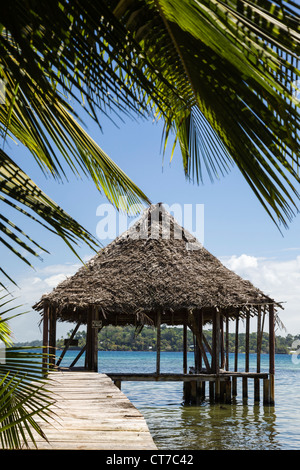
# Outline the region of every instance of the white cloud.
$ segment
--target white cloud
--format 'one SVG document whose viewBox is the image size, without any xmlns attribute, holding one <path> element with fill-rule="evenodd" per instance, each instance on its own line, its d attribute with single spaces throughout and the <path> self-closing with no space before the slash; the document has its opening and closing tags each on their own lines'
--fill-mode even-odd
<svg viewBox="0 0 300 470">
<path fill-rule="evenodd" d="M 271 258 L 261 258 L 243 254 L 239 256 L 234 255 L 221 259 L 224 265 L 238 274 L 245 279 L 249 279 L 256 287 L 279 302 L 283 302 L 284 310 L 279 312 L 280 317 L 287 329 L 287 332 L 295 335 L 300 333 L 300 256 L 287 261 L 282 261 Z M 41 332 L 38 326 L 40 315 L 32 310 L 32 305 L 38 301 L 44 293 L 49 292 L 60 282 L 72 275 L 78 270 L 81 264 L 58 264 L 48 266 L 33 272 L 29 271 L 26 277 L 19 280 L 20 290 L 15 289 L 14 296 L 18 297 L 17 304 L 21 303 L 25 306 L 18 310 L 31 312 L 12 321 L 12 326 L 16 341 L 29 341 L 41 338 Z M 59 326 L 62 331 L 69 331 L 73 325 L 59 322 Z M 284 330 L 277 333 L 284 335 Z"/>
<path fill-rule="evenodd" d="M 244 254 L 238 257 L 234 256 L 228 257 L 221 260 L 225 266 L 232 270 L 245 279 L 249 280 L 258 288 L 278 302 L 283 302 L 284 311 L 279 311 L 279 315 L 288 332 L 292 334 L 300 334 L 300 256 L 290 260 L 283 261 L 267 258 L 258 258 Z M 283 331 L 278 334 L 285 334 Z"/>
<path fill-rule="evenodd" d="M 12 320 L 10 322 L 13 333 L 15 342 L 30 341 L 41 338 L 42 333 L 39 325 L 41 317 L 37 312 L 33 311 L 32 306 L 41 298 L 43 294 L 50 292 L 61 282 L 76 272 L 81 265 L 79 264 L 58 264 L 44 267 L 35 271 L 28 271 L 26 277 L 17 280 L 19 289 L 15 288 L 11 293 L 16 299 L 12 304 L 21 306 L 11 313 L 29 312 Z M 73 327 L 70 323 L 63 323 L 59 322 L 58 327 L 58 338 Z"/>
<path fill-rule="evenodd" d="M 54 288 L 61 282 L 65 280 L 67 277 L 65 273 L 61 273 L 54 275 L 44 279 L 44 281 L 47 285 L 48 286 L 53 289 Z"/>
<path fill-rule="evenodd" d="M 244 254 L 242 254 L 242 255 L 238 257 L 234 255 L 228 260 L 229 266 L 231 270 L 236 271 L 242 271 L 246 270 L 250 268 L 257 268 L 258 264 L 258 259 L 255 257 Z"/>
</svg>

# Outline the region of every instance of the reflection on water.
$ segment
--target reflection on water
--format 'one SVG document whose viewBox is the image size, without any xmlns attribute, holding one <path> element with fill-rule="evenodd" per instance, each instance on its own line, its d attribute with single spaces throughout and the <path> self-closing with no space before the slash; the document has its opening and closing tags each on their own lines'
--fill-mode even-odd
<svg viewBox="0 0 300 470">
<path fill-rule="evenodd" d="M 147 385 L 142 386 L 135 383 L 124 383 L 123 391 L 140 410 L 147 421 L 149 429 L 159 449 L 210 450 L 257 450 L 280 449 L 282 444 L 277 440 L 276 419 L 275 407 L 265 407 L 261 405 L 245 405 L 237 402 L 233 404 L 212 404 L 205 402 L 197 406 L 186 406 L 182 404 L 178 406 L 178 398 L 180 390 L 172 384 L 168 387 L 164 384 L 156 384 L 150 399 L 147 390 Z M 164 402 L 159 404 L 159 399 Z"/>
<path fill-rule="evenodd" d="M 230 405 L 212 404 L 205 402 L 197 406 L 183 406 L 183 387 L 181 382 L 122 382 L 122 391 L 141 412 L 147 421 L 148 426 L 158 448 L 164 450 L 259 450 L 300 449 L 300 364 L 294 364 L 288 355 L 276 355 L 275 394 L 275 407 L 264 407 L 262 403 L 255 405 L 253 398 L 253 381 L 249 381 L 249 397 L 246 405 L 242 403 L 241 381 L 238 381 L 238 396 L 236 401 Z M 156 357 L 154 353 L 144 352 L 105 352 L 99 353 L 99 371 L 104 373 L 115 372 L 150 372 L 155 370 Z M 161 372 L 182 372 L 182 353 L 161 353 Z M 69 365 L 75 352 L 68 352 L 62 365 Z M 268 355 L 262 355 L 262 370 L 268 370 Z M 250 370 L 256 366 L 256 355 L 250 355 Z M 188 362 L 189 366 L 193 364 L 193 355 L 189 353 Z M 240 360 L 243 364 L 244 358 L 242 354 Z"/>
<path fill-rule="evenodd" d="M 262 409 L 258 406 L 222 405 L 208 405 L 197 407 L 181 407 L 178 423 L 179 438 L 178 445 L 181 440 L 181 446 L 190 449 L 220 450 L 257 449 L 279 448 L 279 444 L 276 442 L 275 421 L 275 413 L 269 409 Z M 180 433 L 180 429 L 184 429 L 184 433 Z M 165 444 L 161 441 L 160 446 Z"/>
</svg>

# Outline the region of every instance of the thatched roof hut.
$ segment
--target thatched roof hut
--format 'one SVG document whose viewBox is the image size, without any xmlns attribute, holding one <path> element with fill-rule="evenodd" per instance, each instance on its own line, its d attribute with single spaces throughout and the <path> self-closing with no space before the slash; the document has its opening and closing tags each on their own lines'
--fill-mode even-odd
<svg viewBox="0 0 300 470">
<path fill-rule="evenodd" d="M 42 312 L 45 306 L 50 306 L 55 309 L 57 320 L 87 323 L 87 311 L 91 308 L 96 308 L 104 324 L 139 324 L 155 322 L 155 316 L 160 310 L 162 324 L 184 324 L 189 313 L 202 311 L 204 323 L 211 320 L 211 312 L 217 308 L 225 315 L 232 317 L 243 314 L 245 308 L 255 316 L 257 307 L 275 303 L 273 299 L 266 295 L 250 283 L 225 267 L 217 258 L 210 253 L 165 210 L 162 204 L 151 205 L 133 226 L 100 251 L 74 275 L 59 284 L 51 293 L 44 295 L 34 308 Z"/>
<path fill-rule="evenodd" d="M 45 349 L 54 352 L 50 359 L 51 367 L 55 365 L 56 327 L 57 320 L 77 323 L 56 365 L 58 366 L 81 324 L 87 324 L 86 344 L 70 366 L 71 368 L 85 352 L 85 369 L 98 371 L 98 330 L 106 325 L 133 325 L 140 327 L 148 323 L 157 327 L 157 362 L 156 373 L 150 377 L 154 380 L 170 380 L 160 373 L 160 324 L 183 325 L 183 375 L 180 379 L 190 382 L 194 380 L 215 380 L 215 397 L 221 397 L 220 372 L 226 367 L 227 380 L 231 373 L 233 385 L 238 373 L 238 326 L 240 317 L 245 318 L 246 327 L 245 352 L 245 372 L 243 376 L 243 396 L 247 395 L 247 378 L 249 374 L 249 353 L 250 317 L 257 316 L 257 373 L 250 375 L 255 378 L 255 396 L 259 395 L 259 379 L 269 380 L 264 385 L 266 403 L 274 403 L 275 345 L 275 331 L 276 307 L 280 305 L 249 282 L 228 269 L 201 245 L 198 240 L 177 223 L 161 204 L 150 206 L 133 226 L 98 253 L 74 275 L 62 282 L 50 293 L 43 296 L 34 308 L 43 314 L 43 345 Z M 265 315 L 269 316 L 269 375 L 260 374 L 260 355 Z M 202 371 L 202 359 L 205 365 L 205 372 L 196 379 L 187 373 L 187 327 L 192 330 L 195 340 L 195 371 Z M 233 372 L 229 372 L 228 340 L 229 324 L 230 319 L 235 319 L 236 328 L 235 343 L 235 364 Z M 212 341 L 210 346 L 203 331 L 203 324 L 212 323 Z M 122 374 L 122 380 L 132 380 L 134 376 Z M 133 379 L 141 379 L 138 373 Z M 172 381 L 179 377 L 173 374 Z M 113 379 L 119 381 L 119 375 Z"/>
</svg>

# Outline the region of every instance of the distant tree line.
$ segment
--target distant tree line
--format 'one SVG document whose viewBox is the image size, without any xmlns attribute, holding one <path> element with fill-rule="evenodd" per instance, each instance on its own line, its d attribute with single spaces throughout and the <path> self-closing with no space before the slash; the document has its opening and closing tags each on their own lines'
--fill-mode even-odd
<svg viewBox="0 0 300 470">
<path fill-rule="evenodd" d="M 143 351 L 156 350 L 156 332 L 155 328 L 145 326 L 138 334 L 135 328 L 130 326 L 120 327 L 122 326 L 107 326 L 100 331 L 98 335 L 98 346 L 99 350 L 120 351 Z M 161 351 L 183 351 L 183 339 L 182 328 L 176 327 L 167 327 L 162 324 L 161 331 Z M 290 352 L 293 346 L 294 341 L 300 340 L 300 335 L 294 336 L 289 333 L 286 337 L 276 336 L 276 341 L 275 352 L 278 354 L 286 354 Z M 78 348 L 84 347 L 86 340 L 86 331 L 83 330 L 76 333 L 75 337 L 78 341 Z M 251 354 L 256 352 L 257 337 L 256 333 L 251 333 L 249 339 Z M 240 333 L 238 337 L 239 352 L 245 352 L 245 333 Z M 261 352 L 268 353 L 269 341 L 268 333 L 264 333 L 263 338 Z M 229 333 L 229 352 L 234 352 L 235 348 L 235 333 Z M 188 350 L 192 351 L 194 347 L 194 340 L 192 332 L 188 329 Z M 18 343 L 14 346 L 38 346 L 42 344 L 41 341 L 36 341 L 24 343 Z M 209 344 L 211 344 L 212 330 L 205 330 L 204 333 Z M 64 348 L 64 338 L 60 338 L 57 342 L 57 347 Z M 68 332 L 67 337 L 70 337 L 72 330 Z"/>
</svg>

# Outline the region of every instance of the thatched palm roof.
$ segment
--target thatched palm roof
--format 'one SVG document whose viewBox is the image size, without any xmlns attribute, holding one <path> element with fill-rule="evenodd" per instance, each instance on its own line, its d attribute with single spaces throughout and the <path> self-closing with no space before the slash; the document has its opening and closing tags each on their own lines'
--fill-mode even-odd
<svg viewBox="0 0 300 470">
<path fill-rule="evenodd" d="M 217 307 L 225 313 L 235 314 L 248 306 L 253 313 L 258 305 L 264 305 L 275 302 L 250 283 L 228 269 L 215 257 L 204 248 L 195 238 L 179 225 L 161 204 L 150 206 L 133 226 L 100 251 L 84 266 L 80 268 L 76 274 L 59 284 L 51 293 L 44 295 L 34 308 L 40 312 L 46 304 L 54 308 L 60 320 L 75 321 L 81 319 L 84 323 L 88 308 L 97 307 L 104 322 L 116 324 L 139 321 L 151 318 L 159 311 L 164 315 L 163 321 L 167 323 L 179 324 L 188 312 L 201 310 L 206 313 L 206 320 L 209 320 L 209 311 Z"/>
</svg>

